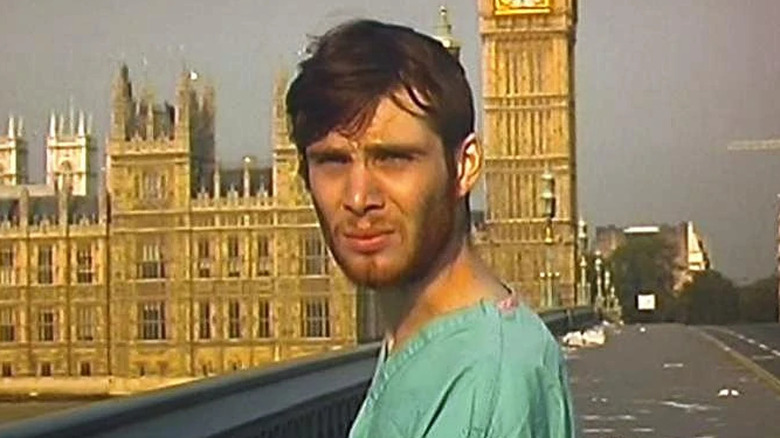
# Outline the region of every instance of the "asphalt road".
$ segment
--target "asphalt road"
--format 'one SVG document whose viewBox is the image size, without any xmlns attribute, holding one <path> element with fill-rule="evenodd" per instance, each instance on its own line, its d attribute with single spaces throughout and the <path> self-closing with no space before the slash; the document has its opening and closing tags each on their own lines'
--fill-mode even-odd
<svg viewBox="0 0 780 438">
<path fill-rule="evenodd" d="M 741 325 L 725 327 L 702 327 L 703 330 L 772 375 L 780 380 L 780 324 L 773 323 L 771 324 L 761 324 Z"/>
<path fill-rule="evenodd" d="M 776 421 L 780 411 L 780 391 L 738 360 L 717 341 L 707 336 L 711 330 L 672 324 L 659 325 L 629 326 L 608 331 L 607 342 L 601 346 L 581 348 L 567 353 L 580 437 L 628 438 L 634 437 L 719 438 L 780 438 L 780 422 Z"/>
</svg>

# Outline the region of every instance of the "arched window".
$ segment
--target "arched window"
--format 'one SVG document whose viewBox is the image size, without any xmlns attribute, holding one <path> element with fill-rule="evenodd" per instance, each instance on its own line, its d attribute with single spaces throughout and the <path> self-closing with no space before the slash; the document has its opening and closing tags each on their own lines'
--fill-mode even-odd
<svg viewBox="0 0 780 438">
<path fill-rule="evenodd" d="M 72 187 L 73 181 L 73 168 L 72 164 L 68 161 L 62 161 L 59 165 L 57 170 L 55 173 L 55 177 L 58 188 L 62 189 L 66 187 Z"/>
</svg>

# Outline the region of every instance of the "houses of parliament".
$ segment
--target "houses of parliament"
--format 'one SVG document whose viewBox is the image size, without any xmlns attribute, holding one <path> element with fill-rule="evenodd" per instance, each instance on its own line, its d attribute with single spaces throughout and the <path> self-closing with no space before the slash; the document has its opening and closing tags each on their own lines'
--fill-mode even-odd
<svg viewBox="0 0 780 438">
<path fill-rule="evenodd" d="M 0 378 L 24 377 L 201 377 L 336 350 L 382 336 L 372 291 L 355 289 L 338 269 L 323 240 L 312 204 L 297 173 L 298 158 L 289 138 L 283 98 L 290 76 L 279 73 L 274 88 L 270 167 L 262 167 L 248 157 L 236 169 L 219 165 L 215 139 L 216 90 L 185 70 L 176 84 L 174 103 L 161 102 L 148 90 L 137 91 L 127 66 L 120 66 L 111 86 L 111 113 L 103 159 L 99 164 L 90 118 L 73 112 L 67 117 L 52 114 L 46 139 L 45 183 L 32 184 L 28 175 L 27 154 L 29 143 L 20 119 L 10 118 L 7 133 L 0 141 Z M 545 170 L 555 175 L 558 210 L 552 222 L 558 305 L 574 305 L 576 281 L 576 214 L 572 72 L 576 8 L 574 0 L 479 0 L 483 77 L 482 89 L 486 203 L 484 216 L 474 224 L 474 243 L 485 260 L 534 307 L 540 307 L 545 250 L 540 177 Z M 436 35 L 448 48 L 458 51 L 444 10 Z"/>
</svg>

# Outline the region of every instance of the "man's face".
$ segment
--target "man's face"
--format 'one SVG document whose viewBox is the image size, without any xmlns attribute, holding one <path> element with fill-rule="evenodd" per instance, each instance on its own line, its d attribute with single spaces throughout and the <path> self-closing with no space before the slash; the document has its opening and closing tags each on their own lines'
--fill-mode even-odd
<svg viewBox="0 0 780 438">
<path fill-rule="evenodd" d="M 398 106 L 388 97 L 381 101 L 369 126 L 358 135 L 347 137 L 335 131 L 306 148 L 311 195 L 327 242 L 343 271 L 354 283 L 374 288 L 399 286 L 428 273 L 454 235 L 454 218 L 459 199 L 454 188 L 453 178 L 448 172 L 441 140 L 420 117 L 416 117 Z"/>
</svg>

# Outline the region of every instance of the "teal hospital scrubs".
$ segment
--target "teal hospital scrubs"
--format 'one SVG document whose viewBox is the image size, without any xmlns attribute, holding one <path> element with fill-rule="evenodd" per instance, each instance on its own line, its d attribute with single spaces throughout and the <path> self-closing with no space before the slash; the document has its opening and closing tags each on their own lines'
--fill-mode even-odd
<svg viewBox="0 0 780 438">
<path fill-rule="evenodd" d="M 526 306 L 511 299 L 496 303 L 485 300 L 433 320 L 389 358 L 384 344 L 369 392 L 350 431 L 350 438 L 413 438 L 432 437 L 455 438 L 465 437 L 502 438 L 569 438 L 574 436 L 574 419 L 565 363 L 560 347 L 539 317 Z"/>
</svg>

